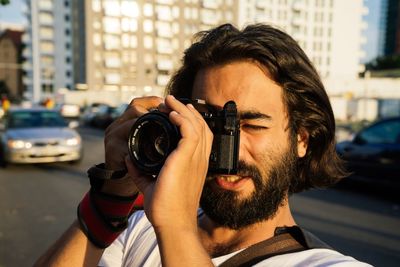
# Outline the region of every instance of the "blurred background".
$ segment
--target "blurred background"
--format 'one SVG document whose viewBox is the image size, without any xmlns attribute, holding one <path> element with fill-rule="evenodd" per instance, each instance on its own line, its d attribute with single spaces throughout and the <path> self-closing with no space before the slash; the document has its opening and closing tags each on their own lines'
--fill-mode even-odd
<svg viewBox="0 0 400 267">
<path fill-rule="evenodd" d="M 336 118 L 337 151 L 347 162 L 347 167 L 353 174 L 334 188 L 324 191 L 310 191 L 293 196 L 291 200 L 297 221 L 342 252 L 378 266 L 400 266 L 400 208 L 399 204 L 400 154 L 400 0 L 152 0 L 0 0 L 0 241 L 0 266 L 29 266 L 74 219 L 76 206 L 88 187 L 86 171 L 91 165 L 104 161 L 102 140 L 105 128 L 122 113 L 132 98 L 148 95 L 163 95 L 166 84 L 179 65 L 183 52 L 190 44 L 194 33 L 228 22 L 242 27 L 250 23 L 262 22 L 274 25 L 290 34 L 300 45 L 312 61 L 320 74 L 329 96 Z M 29 125 L 32 115 L 39 123 Z"/>
</svg>

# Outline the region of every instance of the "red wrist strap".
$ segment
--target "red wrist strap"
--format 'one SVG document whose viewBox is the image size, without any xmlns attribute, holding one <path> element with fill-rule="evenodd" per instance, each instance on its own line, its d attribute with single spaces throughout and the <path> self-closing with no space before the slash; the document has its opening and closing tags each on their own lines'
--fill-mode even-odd
<svg viewBox="0 0 400 267">
<path fill-rule="evenodd" d="M 112 221 L 124 219 L 129 215 L 134 207 L 137 198 L 137 194 L 131 197 L 124 197 L 112 195 L 94 191 L 96 192 L 91 194 L 91 198 L 95 206 L 99 211 L 107 220 Z"/>
<path fill-rule="evenodd" d="M 78 217 L 82 230 L 91 242 L 96 246 L 100 248 L 105 248 L 109 246 L 127 226 L 127 222 L 128 218 L 131 213 L 136 196 L 126 198 L 117 196 L 109 195 L 91 190 L 85 196 L 78 207 Z"/>
</svg>

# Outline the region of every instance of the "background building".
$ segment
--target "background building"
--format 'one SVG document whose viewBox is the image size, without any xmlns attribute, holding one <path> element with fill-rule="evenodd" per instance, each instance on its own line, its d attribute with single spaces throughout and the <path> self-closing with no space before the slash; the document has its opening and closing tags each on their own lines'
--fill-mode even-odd
<svg viewBox="0 0 400 267">
<path fill-rule="evenodd" d="M 142 0 L 133 1 L 123 0 L 108 1 L 104 0 L 74 0 L 72 4 L 73 24 L 73 37 L 75 80 L 76 88 L 90 91 L 107 92 L 119 96 L 121 100 L 129 101 L 124 95 L 134 96 L 152 94 L 161 95 L 172 73 L 180 64 L 180 60 L 185 47 L 189 46 L 192 37 L 195 32 L 215 26 L 225 22 L 237 22 L 237 1 L 229 0 L 222 1 L 206 0 L 202 1 L 192 0 L 179 1 L 167 0 L 146 1 Z M 95 101 L 96 96 L 92 94 L 91 101 Z"/>
<path fill-rule="evenodd" d="M 179 66 L 184 49 L 190 45 L 194 33 L 225 23 L 232 23 L 241 28 L 250 23 L 262 22 L 271 24 L 280 28 L 294 37 L 312 61 L 322 77 L 335 109 L 341 109 L 343 100 L 354 102 L 354 96 L 368 98 L 365 82 L 359 82 L 358 74 L 364 70 L 361 60 L 364 56 L 363 45 L 366 41 L 363 35 L 368 25 L 363 21 L 368 11 L 365 0 L 344 1 L 340 0 L 182 0 L 67 0 L 63 1 L 45 0 L 27 1 L 29 22 L 27 39 L 28 47 L 26 54 L 29 60 L 26 80 L 36 102 L 48 94 L 54 94 L 58 101 L 71 102 L 83 105 L 95 102 L 105 102 L 112 105 L 130 101 L 133 97 L 145 95 L 162 95 L 165 87 L 172 74 Z M 340 118 L 346 119 L 352 111 L 346 110 Z"/>
<path fill-rule="evenodd" d="M 380 55 L 386 56 L 389 55 L 400 54 L 400 0 L 382 0 L 382 12 L 381 29 L 382 33 Z"/>
<path fill-rule="evenodd" d="M 22 73 L 21 67 L 22 59 L 21 55 L 22 47 L 21 36 L 22 38 L 23 31 L 15 29 L 7 29 L 0 32 L 0 96 L 5 95 L 12 100 L 20 100 L 23 94 Z"/>
<path fill-rule="evenodd" d="M 26 0 L 26 6 L 25 11 L 28 22 L 25 35 L 23 36 L 23 40 L 26 45 L 23 54 L 25 59 L 24 68 L 25 73 L 24 82 L 26 86 L 26 93 L 25 97 L 37 103 L 47 97 L 52 97 L 58 88 L 64 88 L 73 89 L 72 48 L 72 40 L 70 0 L 59 1 L 47 0 Z"/>
<path fill-rule="evenodd" d="M 364 52 L 362 46 L 366 41 L 363 35 L 363 31 L 368 25 L 363 21 L 363 17 L 368 11 L 364 4 L 363 0 L 341 1 L 343 0 L 281 0 L 277 1 L 271 0 L 241 0 L 241 4 L 239 16 L 239 24 L 243 25 L 254 22 L 266 22 L 277 26 L 292 36 L 301 46 L 312 61 L 323 78 L 344 79 L 355 79 L 364 68 L 360 61 L 364 56 Z"/>
</svg>

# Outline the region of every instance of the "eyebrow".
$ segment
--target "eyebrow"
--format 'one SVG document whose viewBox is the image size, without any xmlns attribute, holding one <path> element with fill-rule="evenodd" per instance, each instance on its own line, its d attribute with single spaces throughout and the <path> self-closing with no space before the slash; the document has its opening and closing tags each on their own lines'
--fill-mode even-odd
<svg viewBox="0 0 400 267">
<path fill-rule="evenodd" d="M 256 111 L 248 110 L 244 110 L 246 111 L 239 111 L 238 114 L 240 120 L 264 120 L 271 121 L 272 119 L 273 118 L 269 115 Z"/>
</svg>

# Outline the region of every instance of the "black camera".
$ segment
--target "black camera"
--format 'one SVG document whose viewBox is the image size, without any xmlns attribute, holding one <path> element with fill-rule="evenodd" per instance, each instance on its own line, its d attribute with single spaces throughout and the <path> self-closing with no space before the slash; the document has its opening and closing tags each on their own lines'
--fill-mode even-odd
<svg viewBox="0 0 400 267">
<path fill-rule="evenodd" d="M 158 174 L 169 154 L 176 148 L 181 136 L 178 128 L 169 121 L 168 115 L 157 110 L 154 110 L 138 118 L 132 127 L 129 135 L 128 146 L 130 156 L 132 160 L 139 169 L 147 174 L 155 175 Z M 208 173 L 213 174 L 236 174 L 238 161 L 240 130 L 240 125 L 235 102 L 230 101 L 225 104 L 222 110 L 219 110 L 215 107 L 207 104 L 202 100 L 196 100 L 178 99 L 185 104 L 191 103 L 202 116 L 213 133 L 214 137 L 210 156 Z"/>
</svg>

